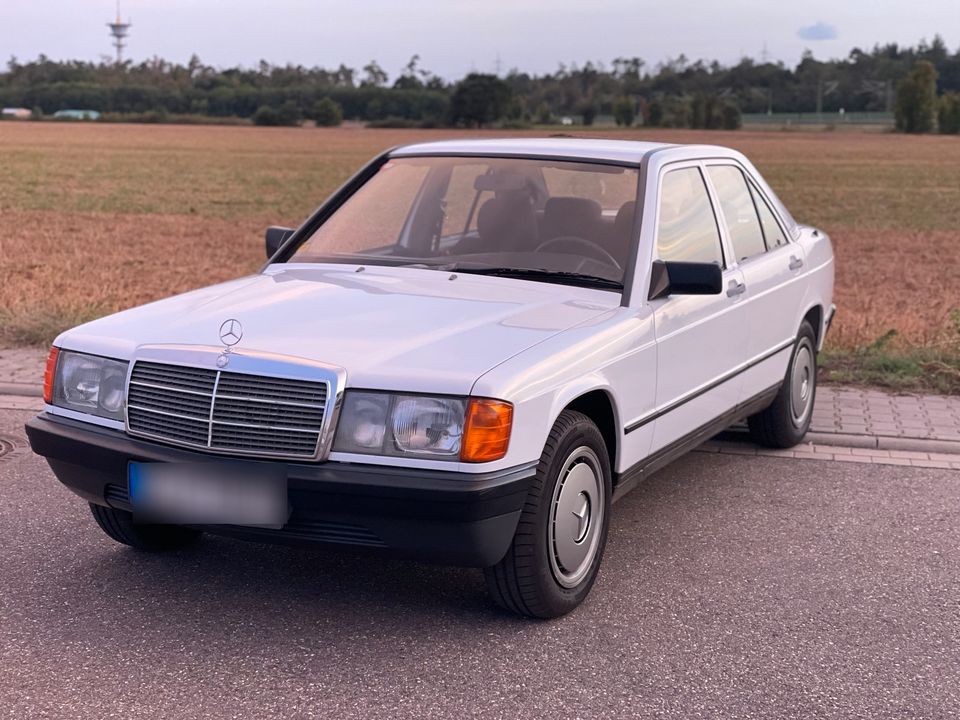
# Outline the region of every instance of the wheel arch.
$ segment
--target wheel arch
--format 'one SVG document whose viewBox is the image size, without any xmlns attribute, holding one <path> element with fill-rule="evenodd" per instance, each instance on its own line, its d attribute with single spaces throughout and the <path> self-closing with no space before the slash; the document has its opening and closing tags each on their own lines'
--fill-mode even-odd
<svg viewBox="0 0 960 720">
<path fill-rule="evenodd" d="M 824 312 L 822 304 L 816 303 L 807 309 L 802 318 L 801 323 L 805 320 L 809 322 L 814 330 L 815 340 L 815 346 L 819 352 L 821 348 L 824 334 Z"/>
<path fill-rule="evenodd" d="M 591 387 L 578 387 L 558 395 L 552 415 L 551 428 L 563 410 L 571 410 L 583 413 L 596 424 L 604 440 L 612 470 L 617 467 L 617 454 L 620 448 L 621 425 L 617 405 L 609 385 L 595 385 Z"/>
</svg>

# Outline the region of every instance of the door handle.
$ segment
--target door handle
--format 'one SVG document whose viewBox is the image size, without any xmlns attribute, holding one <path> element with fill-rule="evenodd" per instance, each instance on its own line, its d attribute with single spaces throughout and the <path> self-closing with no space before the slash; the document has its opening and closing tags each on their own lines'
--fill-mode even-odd
<svg viewBox="0 0 960 720">
<path fill-rule="evenodd" d="M 746 289 L 746 285 L 735 280 L 731 280 L 728 286 L 727 293 L 726 291 L 727 296 L 732 298 L 743 294 Z"/>
<path fill-rule="evenodd" d="M 803 259 L 796 256 L 790 256 L 789 269 L 792 270 L 797 270 L 801 268 L 804 263 Z"/>
</svg>

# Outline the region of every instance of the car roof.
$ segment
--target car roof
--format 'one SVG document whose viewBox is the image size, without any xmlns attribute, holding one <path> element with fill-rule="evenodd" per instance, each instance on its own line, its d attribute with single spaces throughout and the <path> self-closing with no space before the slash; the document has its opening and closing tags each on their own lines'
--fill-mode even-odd
<svg viewBox="0 0 960 720">
<path fill-rule="evenodd" d="M 732 156 L 734 151 L 716 146 L 694 145 L 684 145 L 634 140 L 619 140 L 594 138 L 548 137 L 541 138 L 456 139 L 412 144 L 393 149 L 390 156 L 445 155 L 540 156 L 554 158 L 569 158 L 573 160 L 591 160 L 638 165 L 647 154 L 653 151 L 674 150 L 689 156 L 692 149 L 696 148 L 709 156 Z"/>
<path fill-rule="evenodd" d="M 702 144 L 675 144 L 635 140 L 620 140 L 601 138 L 548 137 L 536 138 L 453 139 L 412 144 L 395 148 L 388 153 L 392 157 L 441 156 L 534 157 L 613 163 L 638 167 L 650 153 L 656 152 L 654 164 L 661 167 L 675 161 L 690 161 L 725 158 L 734 160 L 743 165 L 773 203 L 791 234 L 796 237 L 799 231 L 797 224 L 787 209 L 749 161 L 738 151 L 722 146 Z"/>
</svg>

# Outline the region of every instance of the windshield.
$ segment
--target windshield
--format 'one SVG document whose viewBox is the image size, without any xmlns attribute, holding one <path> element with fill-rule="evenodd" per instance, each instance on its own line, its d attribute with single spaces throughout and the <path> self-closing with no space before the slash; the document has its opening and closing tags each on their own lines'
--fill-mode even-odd
<svg viewBox="0 0 960 720">
<path fill-rule="evenodd" d="M 520 277 L 612 287 L 622 285 L 633 233 L 638 169 L 570 161 L 469 157 L 392 158 L 299 246 L 289 262 L 334 262 L 413 266 Z"/>
</svg>

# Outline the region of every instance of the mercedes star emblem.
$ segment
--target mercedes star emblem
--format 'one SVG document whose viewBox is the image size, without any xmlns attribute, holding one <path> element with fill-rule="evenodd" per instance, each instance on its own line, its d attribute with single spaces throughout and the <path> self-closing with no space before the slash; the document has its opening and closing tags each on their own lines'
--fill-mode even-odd
<svg viewBox="0 0 960 720">
<path fill-rule="evenodd" d="M 227 347 L 231 347 L 235 345 L 241 340 L 243 333 L 242 325 L 237 319 L 227 319 L 220 327 L 219 335 L 220 339 Z"/>
<path fill-rule="evenodd" d="M 590 511 L 590 505 L 589 496 L 585 493 L 581 492 L 579 498 L 580 501 L 578 509 L 571 511 L 572 515 L 577 519 L 577 529 L 574 541 L 578 543 L 582 542 L 585 538 L 589 529 Z"/>
</svg>

